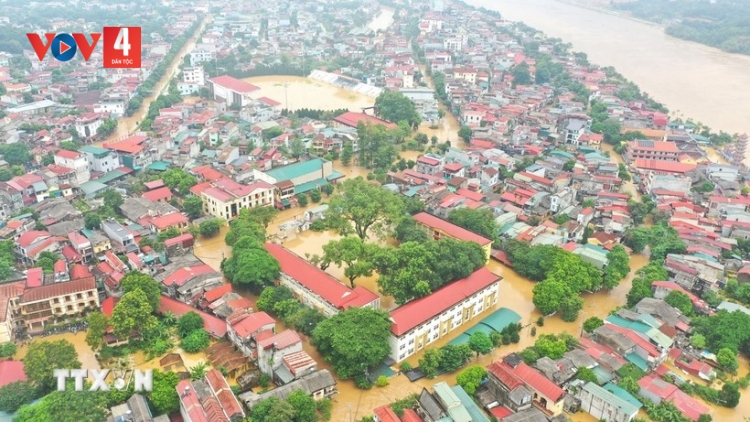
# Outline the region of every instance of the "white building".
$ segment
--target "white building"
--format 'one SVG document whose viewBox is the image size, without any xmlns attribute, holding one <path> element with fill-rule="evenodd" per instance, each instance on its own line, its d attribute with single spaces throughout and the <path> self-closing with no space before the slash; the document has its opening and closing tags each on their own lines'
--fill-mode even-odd
<svg viewBox="0 0 750 422">
<path fill-rule="evenodd" d="M 102 125 L 103 121 L 100 116 L 95 113 L 88 113 L 79 117 L 75 121 L 75 129 L 79 136 L 84 139 L 98 135 L 97 134 L 97 129 Z"/>
<path fill-rule="evenodd" d="M 257 342 L 257 367 L 263 373 L 273 375 L 274 369 L 282 365 L 282 358 L 290 354 L 303 351 L 301 339 L 295 331 L 291 330 L 285 330 L 285 331 L 263 339 Z"/>
<path fill-rule="evenodd" d="M 423 349 L 430 344 L 485 312 L 492 309 L 497 302 L 501 277 L 490 272 L 486 267 L 482 267 L 466 278 L 449 284 L 427 296 L 410 302 L 390 312 L 392 326 L 389 341 L 391 357 L 394 361 L 399 362 Z"/>
<path fill-rule="evenodd" d="M 89 165 L 86 156 L 78 152 L 65 150 L 59 150 L 54 157 L 55 164 L 75 170 L 76 176 L 76 181 L 80 184 L 90 181 L 90 176 Z"/>
<path fill-rule="evenodd" d="M 80 147 L 79 152 L 85 155 L 87 159 L 90 171 L 104 173 L 106 173 L 121 167 L 120 159 L 118 155 L 109 150 L 91 145 Z"/>
<path fill-rule="evenodd" d="M 576 396 L 581 402 L 581 410 L 590 414 L 597 420 L 609 422 L 630 422 L 636 417 L 639 411 L 640 407 L 601 387 L 591 382 L 589 382 L 579 390 Z"/>
<path fill-rule="evenodd" d="M 241 107 L 250 104 L 255 99 L 253 94 L 259 92 L 261 88 L 227 75 L 223 75 L 208 80 L 208 85 L 214 100 L 224 100 L 228 106 L 237 105 Z"/>
<path fill-rule="evenodd" d="M 274 332 L 276 321 L 264 312 L 254 312 L 252 313 L 231 314 L 227 319 L 227 332 L 229 340 L 247 357 L 253 357 L 255 353 L 254 342 L 255 337 L 259 334 L 266 331 Z"/>
<path fill-rule="evenodd" d="M 124 100 L 116 99 L 104 99 L 99 102 L 94 104 L 93 109 L 95 113 L 106 113 L 111 115 L 114 117 L 122 117 L 125 113 L 126 107 L 126 103 Z"/>
<path fill-rule="evenodd" d="M 180 91 L 181 95 L 190 95 L 197 94 L 205 84 L 205 73 L 203 68 L 199 66 L 194 66 L 183 69 L 183 81 L 177 84 L 177 86 Z"/>
<path fill-rule="evenodd" d="M 209 44 L 203 43 L 201 44 L 197 44 L 194 49 L 190 53 L 190 65 L 195 66 L 201 63 L 208 62 L 214 60 L 215 55 L 216 51 L 216 44 Z"/>
</svg>

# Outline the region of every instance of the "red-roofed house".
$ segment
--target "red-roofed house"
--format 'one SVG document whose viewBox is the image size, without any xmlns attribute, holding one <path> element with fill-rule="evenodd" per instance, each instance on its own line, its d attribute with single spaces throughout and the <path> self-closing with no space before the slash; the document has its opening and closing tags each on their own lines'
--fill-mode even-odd
<svg viewBox="0 0 750 422">
<path fill-rule="evenodd" d="M 42 268 L 36 267 L 38 268 L 31 268 L 27 270 L 26 287 L 29 288 L 39 287 L 43 285 L 44 274 Z"/>
<path fill-rule="evenodd" d="M 245 419 L 245 413 L 242 406 L 235 396 L 221 372 L 215 369 L 210 369 L 202 379 L 194 381 L 189 380 L 182 380 L 175 387 L 179 396 L 180 404 L 180 413 L 184 422 L 227 422 Z"/>
<path fill-rule="evenodd" d="M 252 93 L 255 93 L 261 89 L 256 86 L 227 75 L 222 75 L 208 80 L 208 86 L 212 96 L 216 100 L 222 99 L 226 102 L 227 106 L 237 105 L 241 107 L 250 104 L 253 99 Z"/>
<path fill-rule="evenodd" d="M 711 409 L 699 401 L 689 396 L 674 385 L 658 378 L 657 375 L 652 373 L 638 381 L 639 388 L 639 395 L 647 399 L 655 404 L 659 404 L 664 400 L 671 402 L 687 417 L 693 421 L 697 422 L 702 414 L 710 414 Z"/>
<path fill-rule="evenodd" d="M 375 125 L 381 124 L 388 128 L 394 128 L 398 126 L 394 123 L 390 122 L 365 113 L 348 111 L 334 118 L 334 125 L 351 127 L 356 129 L 359 123 L 359 122 L 368 123 Z"/>
<path fill-rule="evenodd" d="M 90 174 L 88 161 L 85 155 L 78 152 L 61 149 L 55 154 L 54 158 L 55 164 L 64 167 L 74 170 L 76 174 L 76 180 L 78 184 L 81 184 L 89 181 L 91 176 Z"/>
<path fill-rule="evenodd" d="M 639 159 L 655 160 L 679 162 L 679 157 L 681 151 L 674 142 L 646 140 L 635 140 L 627 143 L 625 153 L 622 155 L 630 162 Z"/>
<path fill-rule="evenodd" d="M 523 381 L 514 374 L 509 366 L 500 361 L 493 363 L 487 367 L 488 385 L 489 391 L 501 406 L 500 407 L 507 410 L 510 409 L 509 413 L 515 413 L 530 408 L 531 406 L 533 394 L 525 385 Z"/>
<path fill-rule="evenodd" d="M 147 136 L 138 136 L 136 135 L 114 143 L 105 143 L 102 147 L 116 152 L 124 166 L 132 170 L 139 170 L 152 163 L 153 159 L 147 148 L 149 139 Z"/>
<path fill-rule="evenodd" d="M 178 269 L 165 277 L 162 281 L 165 288 L 164 291 L 166 295 L 186 303 L 190 302 L 192 298 L 223 283 L 223 275 L 206 264 L 201 264 Z"/>
<path fill-rule="evenodd" d="M 203 200 L 203 209 L 206 213 L 225 220 L 230 220 L 236 217 L 243 208 L 250 208 L 266 206 L 275 207 L 275 196 L 276 187 L 269 183 L 259 180 L 247 185 L 240 184 L 229 178 L 223 178 L 212 183 L 211 187 L 202 190 L 200 194 Z"/>
<path fill-rule="evenodd" d="M 411 301 L 391 311 L 390 316 L 392 323 L 390 341 L 391 357 L 394 361 L 399 362 L 423 349 L 429 344 L 489 310 L 497 303 L 500 278 L 483 266 L 466 278 L 448 284 L 425 297 Z"/>
<path fill-rule="evenodd" d="M 215 338 L 223 338 L 227 332 L 226 322 L 214 316 L 208 314 L 182 302 L 176 300 L 162 295 L 160 299 L 160 304 L 157 311 L 162 315 L 168 312 L 170 312 L 177 317 L 181 316 L 191 311 L 198 313 L 204 321 L 204 329 Z"/>
<path fill-rule="evenodd" d="M 144 198 L 149 200 L 153 202 L 168 202 L 173 196 L 171 190 L 167 187 L 160 187 L 146 192 L 141 195 Z"/>
<path fill-rule="evenodd" d="M 375 421 L 378 422 L 401 422 L 398 416 L 388 405 L 384 405 L 374 409 Z"/>
<path fill-rule="evenodd" d="M 0 388 L 11 383 L 21 381 L 27 381 L 27 376 L 24 370 L 24 364 L 20 361 L 7 360 L 0 362 Z"/>
<path fill-rule="evenodd" d="M 189 218 L 181 213 L 175 212 L 170 214 L 158 216 L 150 219 L 151 232 L 158 233 L 169 228 L 174 227 L 181 231 L 185 230 L 189 224 Z"/>
<path fill-rule="evenodd" d="M 414 216 L 414 220 L 420 225 L 428 229 L 431 236 L 437 239 L 445 237 L 458 240 L 474 242 L 480 245 L 485 251 L 486 259 L 489 260 L 491 252 L 492 240 L 472 232 L 440 218 L 425 212 L 422 212 Z"/>
<path fill-rule="evenodd" d="M 269 331 L 274 332 L 276 321 L 265 312 L 256 312 L 252 313 L 240 312 L 237 315 L 233 314 L 227 318 L 227 329 L 228 337 L 232 342 L 245 356 L 255 358 L 257 357 L 255 337 L 262 332 Z"/>
<path fill-rule="evenodd" d="M 352 307 L 370 307 L 374 309 L 380 309 L 380 297 L 374 293 L 361 286 L 352 289 L 342 283 L 337 279 L 282 246 L 277 244 L 267 243 L 266 248 L 279 263 L 281 268 L 280 284 L 290 288 L 300 301 L 306 305 L 318 310 L 327 316 L 335 315 L 342 310 Z"/>
<path fill-rule="evenodd" d="M 258 340 L 257 345 L 257 359 L 256 364 L 262 373 L 272 375 L 279 366 L 283 364 L 282 357 L 303 351 L 301 338 L 298 333 L 292 330 L 285 330 L 283 332 Z"/>
<path fill-rule="evenodd" d="M 557 416 L 563 413 L 563 408 L 565 392 L 558 386 L 539 372 L 526 364 L 520 356 L 514 353 L 504 357 L 502 361 L 494 363 L 496 370 L 503 368 L 514 377 L 513 383 L 522 382 L 525 387 L 533 393 L 532 404 L 549 416 Z"/>
</svg>

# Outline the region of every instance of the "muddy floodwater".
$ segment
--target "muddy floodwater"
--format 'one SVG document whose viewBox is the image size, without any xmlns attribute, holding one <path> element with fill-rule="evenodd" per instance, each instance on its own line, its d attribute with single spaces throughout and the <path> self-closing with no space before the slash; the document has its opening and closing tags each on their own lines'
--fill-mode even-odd
<svg viewBox="0 0 750 422">
<path fill-rule="evenodd" d="M 342 109 L 347 109 L 360 112 L 362 108 L 374 106 L 375 99 L 351 90 L 345 89 L 306 77 L 272 75 L 247 78 L 242 80 L 261 88 L 260 94 L 282 103 L 281 107 L 291 110 L 295 110 L 304 108 L 329 110 Z"/>
</svg>

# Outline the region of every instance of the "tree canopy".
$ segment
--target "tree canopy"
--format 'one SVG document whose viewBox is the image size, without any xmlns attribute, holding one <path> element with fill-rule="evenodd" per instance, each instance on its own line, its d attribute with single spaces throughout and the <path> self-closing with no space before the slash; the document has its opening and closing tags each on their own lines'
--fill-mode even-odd
<svg viewBox="0 0 750 422">
<path fill-rule="evenodd" d="M 153 405 L 158 414 L 168 414 L 179 410 L 179 399 L 176 387 L 180 380 L 179 376 L 175 373 L 170 371 L 166 372 L 155 370 L 153 373 L 153 390 L 148 395 L 149 399 Z"/>
<path fill-rule="evenodd" d="M 621 245 L 615 245 L 607 255 L 608 263 L 604 269 L 603 280 L 602 286 L 607 289 L 611 289 L 617 286 L 621 280 L 625 278 L 630 273 L 629 260 L 629 255 L 626 249 Z"/>
<path fill-rule="evenodd" d="M 483 366 L 473 365 L 459 372 L 456 378 L 456 382 L 471 396 L 473 396 L 477 389 L 481 384 L 482 380 L 486 377 L 487 373 Z"/>
<path fill-rule="evenodd" d="M 196 177 L 181 168 L 172 168 L 162 173 L 161 178 L 165 185 L 171 189 L 177 190 L 181 195 L 185 196 L 190 193 L 190 188 L 196 185 L 198 181 Z"/>
<path fill-rule="evenodd" d="M 493 212 L 488 209 L 459 208 L 451 212 L 448 216 L 448 221 L 470 231 L 489 239 L 494 240 L 498 234 L 498 229 Z"/>
<path fill-rule="evenodd" d="M 326 221 L 329 227 L 344 235 L 355 234 L 364 241 L 371 234 L 384 239 L 405 216 L 405 205 L 401 196 L 379 186 L 372 184 L 360 177 L 352 179 L 347 179 L 331 197 L 326 215 Z"/>
<path fill-rule="evenodd" d="M 81 364 L 74 346 L 68 340 L 59 340 L 54 342 L 44 341 L 40 341 L 32 342 L 27 352 L 26 356 L 22 359 L 28 379 L 43 391 L 51 391 L 56 384 L 56 379 L 53 374 L 53 370 L 62 368 L 73 369 L 81 369 Z"/>
<path fill-rule="evenodd" d="M 628 246 L 636 253 L 642 252 L 647 246 L 650 247 L 650 261 L 663 261 L 667 254 L 674 253 L 678 254 L 686 252 L 686 246 L 674 228 L 665 224 L 656 224 L 652 226 L 641 226 L 628 230 L 623 237 L 623 243 Z"/>
<path fill-rule="evenodd" d="M 121 286 L 123 293 L 128 293 L 135 290 L 141 290 L 145 295 L 151 307 L 152 312 L 154 312 L 158 309 L 161 297 L 161 287 L 159 282 L 158 282 L 148 275 L 137 271 L 133 271 L 127 273 L 121 280 Z"/>
<path fill-rule="evenodd" d="M 348 379 L 364 375 L 367 369 L 376 366 L 391 352 L 388 343 L 391 326 L 388 312 L 366 308 L 349 308 L 319 323 L 313 332 L 312 340 L 319 352 L 331 363 L 333 368 L 341 379 Z"/>
<path fill-rule="evenodd" d="M 243 247 L 237 247 L 241 244 L 238 242 L 232 250 L 232 256 L 222 262 L 221 268 L 228 280 L 233 283 L 246 285 L 252 290 L 259 293 L 265 287 L 273 285 L 274 281 L 279 278 L 280 270 L 280 266 L 278 262 L 265 248 L 261 243 L 249 242 Z"/>
<path fill-rule="evenodd" d="M 372 169 L 389 169 L 396 159 L 398 155 L 398 151 L 394 145 L 395 137 L 394 133 L 389 131 L 383 124 L 374 125 L 360 121 L 357 127 L 358 141 L 358 149 L 357 164 L 365 168 Z"/>
<path fill-rule="evenodd" d="M 414 127 L 418 126 L 421 122 L 421 118 L 417 111 L 413 102 L 402 93 L 398 91 L 385 90 L 376 98 L 375 105 L 378 117 L 391 122 L 399 122 L 404 121 L 408 122 L 409 126 Z"/>
<path fill-rule="evenodd" d="M 155 317 L 152 315 L 153 309 L 148 297 L 141 289 L 136 289 L 124 294 L 114 308 L 111 319 L 111 323 L 113 327 L 115 335 L 121 338 L 125 338 L 129 337 L 135 332 L 142 334 L 147 334 L 156 327 L 158 323 Z"/>
<path fill-rule="evenodd" d="M 349 280 L 353 288 L 356 278 L 364 276 L 368 277 L 372 275 L 373 269 L 373 264 L 366 259 L 372 251 L 373 247 L 377 248 L 376 244 L 371 246 L 365 243 L 361 238 L 354 236 L 348 236 L 338 240 L 332 240 L 323 246 L 323 255 L 321 263 L 321 267 L 325 268 L 332 263 L 338 266 L 344 266 L 344 274 Z"/>
</svg>

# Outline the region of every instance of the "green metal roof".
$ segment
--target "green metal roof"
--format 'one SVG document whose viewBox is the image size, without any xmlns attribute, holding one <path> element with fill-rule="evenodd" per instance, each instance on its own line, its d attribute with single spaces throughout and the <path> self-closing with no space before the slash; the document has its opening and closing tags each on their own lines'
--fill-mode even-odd
<svg viewBox="0 0 750 422">
<path fill-rule="evenodd" d="M 82 183 L 80 187 L 83 192 L 87 195 L 91 195 L 96 193 L 107 188 L 106 185 L 97 181 L 87 181 L 89 182 Z"/>
<path fill-rule="evenodd" d="M 568 153 L 564 151 L 556 150 L 554 150 L 549 154 L 552 155 L 566 158 L 571 159 L 575 157 L 573 154 Z"/>
<path fill-rule="evenodd" d="M 624 356 L 623 356 L 628 362 L 632 363 L 644 371 L 648 371 L 648 364 L 646 360 L 639 356 L 634 353 L 630 353 Z"/>
<path fill-rule="evenodd" d="M 521 316 L 513 310 L 506 308 L 501 308 L 499 309 L 483 319 L 479 324 L 487 325 L 498 332 L 502 331 L 506 327 L 513 323 L 517 323 L 521 320 Z"/>
<path fill-rule="evenodd" d="M 659 345 L 662 349 L 668 349 L 674 344 L 674 340 L 657 329 L 652 327 L 646 334 L 649 338 L 651 340 Z"/>
<path fill-rule="evenodd" d="M 329 185 L 328 181 L 322 178 L 320 178 L 312 181 L 300 184 L 295 186 L 294 191 L 295 195 L 308 192 L 315 189 L 325 185 Z M 289 179 L 284 179 L 287 180 Z"/>
<path fill-rule="evenodd" d="M 459 384 L 455 386 L 451 387 L 452 390 L 459 399 L 466 409 L 470 415 L 472 422 L 490 422 L 486 415 L 484 413 L 476 404 L 472 398 L 466 392 Z"/>
<path fill-rule="evenodd" d="M 627 391 L 614 384 L 608 383 L 602 387 L 616 396 L 621 399 L 640 409 L 644 405 Z"/>
<path fill-rule="evenodd" d="M 628 415 L 635 415 L 639 411 L 640 407 L 636 406 L 628 401 L 621 398 L 615 394 L 593 383 L 589 382 L 582 388 L 591 394 L 602 399 L 605 402 L 615 406 Z"/>
<path fill-rule="evenodd" d="M 346 176 L 344 174 L 334 170 L 330 175 L 325 178 L 329 181 L 337 180 Z"/>
<path fill-rule="evenodd" d="M 458 397 L 448 385 L 448 384 L 444 382 L 436 383 L 433 388 L 435 393 L 439 398 L 442 405 L 446 408 L 449 415 L 455 422 L 472 422 L 471 416 Z"/>
<path fill-rule="evenodd" d="M 623 318 L 616 315 L 611 315 L 605 319 L 605 321 L 621 327 L 645 334 L 650 330 L 654 329 L 646 324 L 640 322 L 632 321 Z"/>
<path fill-rule="evenodd" d="M 147 169 L 157 171 L 165 171 L 169 168 L 171 164 L 170 162 L 161 161 L 157 161 L 152 163 L 147 166 Z"/>
<path fill-rule="evenodd" d="M 597 383 L 601 385 L 611 381 L 614 379 L 614 375 L 598 365 L 591 369 L 595 374 L 597 378 Z"/>
<path fill-rule="evenodd" d="M 95 180 L 95 181 L 103 184 L 107 184 L 122 177 L 126 175 L 126 173 L 125 173 L 120 170 L 115 169 L 107 173 L 96 179 Z"/>
<path fill-rule="evenodd" d="M 110 151 L 106 149 L 91 145 L 87 145 L 80 148 L 79 147 L 79 152 L 84 152 L 89 153 L 97 157 L 97 158 L 107 156 L 110 152 Z"/>
<path fill-rule="evenodd" d="M 266 171 L 265 173 L 276 180 L 277 182 L 294 179 L 311 173 L 321 171 L 324 161 L 322 158 L 316 158 L 308 161 L 300 162 L 277 168 Z"/>
</svg>

